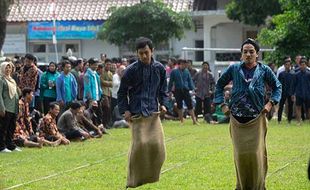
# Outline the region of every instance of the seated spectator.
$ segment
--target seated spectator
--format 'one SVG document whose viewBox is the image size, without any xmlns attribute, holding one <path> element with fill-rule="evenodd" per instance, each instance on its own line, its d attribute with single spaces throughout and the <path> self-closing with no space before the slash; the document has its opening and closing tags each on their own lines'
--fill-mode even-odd
<svg viewBox="0 0 310 190">
<path fill-rule="evenodd" d="M 205 116 L 205 120 L 209 123 L 214 124 L 229 123 L 230 118 L 229 117 L 229 116 L 224 114 L 222 110 L 222 105 L 218 105 L 214 108 L 213 104 L 212 106 L 214 110 L 215 109 L 214 113 L 211 115 L 212 114 L 208 114 Z M 226 104 L 228 104 L 230 100 L 230 91 L 228 90 L 226 90 L 224 94 L 225 105 Z"/>
<path fill-rule="evenodd" d="M 60 107 L 58 103 L 54 102 L 51 102 L 49 106 L 49 112 L 43 118 L 43 119 L 40 124 L 39 131 L 39 136 L 44 138 L 52 142 L 60 140 L 60 144 L 68 145 L 70 142 L 66 137 L 59 132 L 57 127 L 56 120 L 57 117 L 60 111 Z"/>
<path fill-rule="evenodd" d="M 98 109 L 100 109 L 98 105 L 97 101 L 95 101 L 89 100 L 88 102 L 87 100 L 88 107 L 89 108 L 84 111 L 84 114 L 87 119 L 91 120 L 93 124 L 97 126 L 102 124 L 103 123 L 101 118 L 99 116 L 100 110 Z"/>
<path fill-rule="evenodd" d="M 76 117 L 79 111 L 80 111 L 81 105 L 79 102 L 75 101 L 71 103 L 70 108 L 61 115 L 58 121 L 57 126 L 59 131 L 64 134 L 66 138 L 70 140 L 73 139 L 78 139 L 82 140 L 90 138 L 90 137 L 89 133 L 80 128 L 77 123 L 77 119 Z"/>
<path fill-rule="evenodd" d="M 112 121 L 113 123 L 112 128 L 129 128 L 129 124 L 119 112 L 119 110 L 118 105 L 116 105 L 113 110 L 112 115 Z"/>
<path fill-rule="evenodd" d="M 167 106 L 167 111 L 164 116 L 164 119 L 171 120 L 178 120 L 178 115 L 177 104 L 175 99 L 172 95 L 170 96 L 169 97 L 169 98 Z"/>
<path fill-rule="evenodd" d="M 86 106 L 82 105 L 79 112 L 78 112 L 76 116 L 78 125 L 81 128 L 86 132 L 92 137 L 96 137 L 98 138 L 102 137 L 102 133 L 103 125 L 95 126 L 92 122 L 92 121 L 85 117 L 84 114 L 85 107 Z"/>
<path fill-rule="evenodd" d="M 22 92 L 22 97 L 19 101 L 19 110 L 16 123 L 16 127 L 14 135 L 14 142 L 19 146 L 32 147 L 36 147 L 40 148 L 44 145 L 56 146 L 59 145 L 60 141 L 58 141 L 52 142 L 45 139 L 37 136 L 34 132 L 32 128 L 31 117 L 30 118 L 29 107 L 29 103 L 32 101 L 33 93 L 32 89 L 26 87 Z"/>
</svg>

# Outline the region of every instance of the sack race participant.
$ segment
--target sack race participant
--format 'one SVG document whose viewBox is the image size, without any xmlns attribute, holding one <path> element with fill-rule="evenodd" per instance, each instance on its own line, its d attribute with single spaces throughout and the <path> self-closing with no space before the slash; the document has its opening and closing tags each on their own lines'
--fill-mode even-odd
<svg viewBox="0 0 310 190">
<path fill-rule="evenodd" d="M 217 82 L 215 93 L 215 98 L 214 103 L 222 106 L 223 113 L 230 114 L 230 131 L 233 144 L 235 165 L 236 169 L 237 181 L 236 189 L 239 190 L 251 189 L 256 190 L 261 190 L 265 189 L 265 181 L 267 170 L 267 159 L 266 142 L 265 140 L 267 129 L 266 113 L 270 112 L 273 106 L 280 101 L 282 89 L 281 84 L 271 69 L 267 66 L 257 61 L 258 56 L 259 46 L 253 39 L 248 39 L 241 45 L 241 51 L 242 57 L 240 63 L 230 65 Z M 232 93 L 231 100 L 228 105 L 224 103 L 224 87 L 233 80 Z M 265 105 L 265 85 L 267 85 L 273 90 L 269 100 Z"/>
<path fill-rule="evenodd" d="M 136 49 L 139 60 L 133 63 L 127 67 L 122 78 L 118 94 L 118 105 L 120 113 L 123 114 L 126 121 L 131 122 L 132 136 L 132 141 L 131 148 L 129 152 L 129 158 L 127 182 L 127 187 L 136 187 L 148 183 L 155 182 L 159 180 L 161 168 L 165 159 L 165 150 L 163 129 L 161 124 L 158 111 L 165 112 L 168 98 L 167 89 L 166 72 L 164 66 L 160 63 L 154 60 L 152 56 L 154 51 L 151 39 L 143 37 L 137 38 Z"/>
</svg>

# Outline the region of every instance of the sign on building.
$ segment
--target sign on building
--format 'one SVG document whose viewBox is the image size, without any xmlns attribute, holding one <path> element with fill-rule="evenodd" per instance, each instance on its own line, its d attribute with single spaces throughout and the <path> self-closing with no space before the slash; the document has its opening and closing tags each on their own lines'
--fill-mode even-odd
<svg viewBox="0 0 310 190">
<path fill-rule="evenodd" d="M 103 21 L 56 21 L 56 36 L 57 40 L 80 39 L 96 39 L 97 35 L 97 33 L 102 25 L 103 25 Z M 29 22 L 28 25 L 28 39 L 31 40 L 50 40 L 52 39 L 53 29 L 53 22 L 51 21 L 44 21 L 40 22 Z"/>
</svg>

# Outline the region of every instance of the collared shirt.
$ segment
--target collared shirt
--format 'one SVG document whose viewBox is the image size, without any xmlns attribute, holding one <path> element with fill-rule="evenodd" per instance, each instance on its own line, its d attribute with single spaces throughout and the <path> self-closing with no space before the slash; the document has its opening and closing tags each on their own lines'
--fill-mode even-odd
<svg viewBox="0 0 310 190">
<path fill-rule="evenodd" d="M 118 104 L 120 112 L 122 115 L 125 111 L 129 111 L 133 114 L 141 114 L 144 116 L 149 116 L 154 112 L 158 112 L 158 105 L 167 105 L 167 100 L 168 96 L 167 91 L 167 87 L 166 72 L 164 66 L 160 63 L 152 59 L 151 65 L 146 65 L 139 61 L 133 63 L 127 67 L 121 80 L 120 87 L 118 93 Z"/>
<path fill-rule="evenodd" d="M 297 98 L 298 97 L 308 99 L 310 98 L 310 71 L 306 69 L 306 70 L 303 71 L 299 70 L 295 75 L 296 78 L 294 87 L 295 87 L 294 91 Z"/>
<path fill-rule="evenodd" d="M 196 90 L 196 96 L 202 99 L 209 97 L 214 93 L 215 81 L 212 73 L 208 71 L 208 72 L 201 70 L 193 77 L 193 81 L 195 82 Z"/>
<path fill-rule="evenodd" d="M 250 100 L 252 107 L 260 112 L 263 110 L 265 101 L 264 97 L 265 95 L 265 84 L 268 84 L 272 90 L 272 94 L 270 99 L 275 102 L 279 102 L 281 97 L 282 89 L 281 83 L 279 81 L 276 77 L 272 70 L 267 66 L 263 64 L 258 62 L 256 68 L 254 72 L 253 79 L 248 83 L 244 73 L 242 70 L 242 66 L 246 63 L 243 62 L 231 65 L 227 69 L 222 75 L 218 81 L 216 85 L 215 96 L 214 103 L 219 104 L 224 103 L 224 87 L 231 81 L 233 81 L 233 85 L 231 99 L 230 104 L 229 102 L 230 110 L 232 105 L 244 98 L 244 94 L 248 94 L 247 98 Z"/>
<path fill-rule="evenodd" d="M 44 116 L 42 122 L 40 124 L 39 128 L 40 133 L 39 136 L 42 137 L 46 137 L 51 135 L 54 136 L 58 135 L 59 133 L 56 122 L 56 118 L 54 118 L 49 112 L 48 114 Z"/>
<path fill-rule="evenodd" d="M 194 89 L 194 83 L 193 83 L 191 75 L 188 69 L 184 69 L 176 68 L 177 69 L 173 69 L 170 75 L 170 78 L 168 88 L 169 93 L 172 89 L 173 85 L 175 85 L 175 89 L 179 89 L 192 90 Z"/>
<path fill-rule="evenodd" d="M 284 71 L 280 73 L 278 78 L 282 85 L 282 97 L 285 97 L 294 95 L 294 89 L 295 79 L 295 75 L 294 71 L 290 70 L 291 71 Z"/>
</svg>

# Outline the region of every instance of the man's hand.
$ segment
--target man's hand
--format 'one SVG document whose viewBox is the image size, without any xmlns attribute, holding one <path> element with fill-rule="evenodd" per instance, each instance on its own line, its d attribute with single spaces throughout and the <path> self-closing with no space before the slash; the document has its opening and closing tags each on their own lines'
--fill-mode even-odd
<svg viewBox="0 0 310 190">
<path fill-rule="evenodd" d="M 291 95 L 291 99 L 294 103 L 296 101 L 296 97 L 293 95 L 292 97 Z"/>
<path fill-rule="evenodd" d="M 271 102 L 267 102 L 269 103 L 265 104 L 263 111 L 263 113 L 269 113 L 271 110 L 273 106 Z"/>
<path fill-rule="evenodd" d="M 124 115 L 124 119 L 128 122 L 132 121 L 131 120 L 131 115 L 130 111 L 125 111 Z"/>
<path fill-rule="evenodd" d="M 161 107 L 160 105 L 160 110 L 161 114 L 165 114 L 167 111 L 166 107 L 162 105 Z"/>
</svg>

